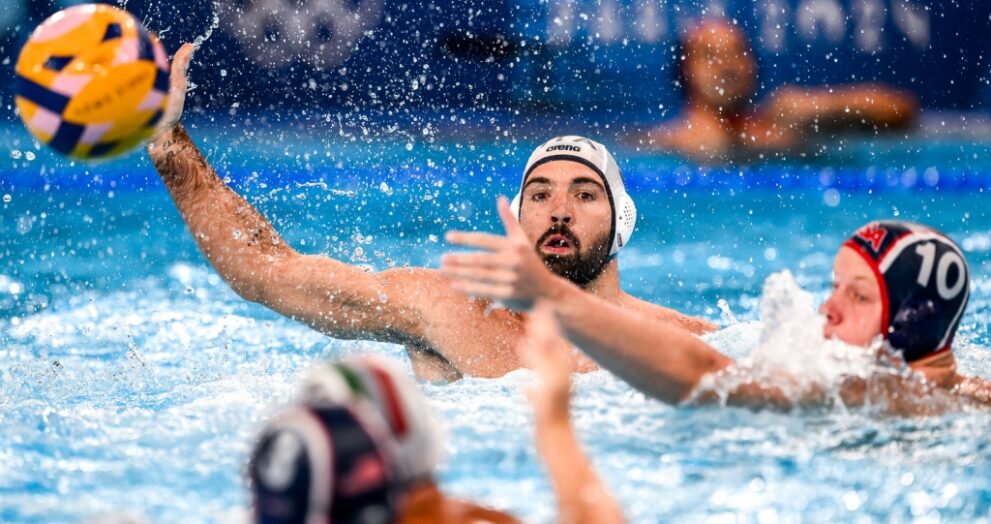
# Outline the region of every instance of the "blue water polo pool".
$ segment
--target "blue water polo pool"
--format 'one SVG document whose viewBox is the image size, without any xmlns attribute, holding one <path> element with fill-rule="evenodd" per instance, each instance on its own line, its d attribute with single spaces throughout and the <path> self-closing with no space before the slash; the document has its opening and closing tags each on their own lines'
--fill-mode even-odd
<svg viewBox="0 0 991 524">
<path fill-rule="evenodd" d="M 140 153 L 99 165 L 69 164 L 35 148 L 17 128 L 2 135 L 7 152 L 0 178 L 0 522 L 77 522 L 106 512 L 126 511 L 156 522 L 225 522 L 248 505 L 243 475 L 249 445 L 263 418 L 288 399 L 300 375 L 316 360 L 370 352 L 409 362 L 400 346 L 331 339 L 236 296 L 202 258 L 148 160 Z M 744 167 L 698 167 L 676 159 L 621 148 L 616 152 L 642 216 L 629 246 L 620 256 L 622 287 L 634 295 L 706 318 L 726 327 L 706 339 L 732 357 L 747 357 L 758 343 L 761 285 L 769 275 L 787 269 L 818 304 L 829 291 L 832 254 L 848 234 L 867 220 L 892 217 L 928 222 L 960 243 L 972 267 L 972 295 L 955 348 L 963 373 L 991 377 L 991 214 L 987 214 L 991 177 L 986 145 L 954 137 L 939 140 L 848 142 L 812 159 Z M 717 407 L 671 407 L 646 398 L 604 371 L 577 377 L 573 416 L 584 447 L 633 522 L 987 522 L 991 506 L 991 420 L 985 411 L 964 411 L 926 418 L 885 417 L 872 408 L 783 413 Z M 406 264 L 436 268 L 449 228 L 496 230 L 495 197 L 515 190 L 520 168 L 537 138 L 486 133 L 482 124 L 458 140 L 422 133 L 369 141 L 351 140 L 343 126 L 264 128 L 251 132 L 200 121 L 190 131 L 221 175 L 269 218 L 295 248 L 379 270 Z M 533 376 L 520 370 L 498 379 L 474 379 L 423 386 L 448 434 L 440 482 L 450 492 L 514 512 L 529 522 L 550 522 L 555 516 L 553 493 L 534 454 L 530 410 L 520 390 Z"/>
</svg>

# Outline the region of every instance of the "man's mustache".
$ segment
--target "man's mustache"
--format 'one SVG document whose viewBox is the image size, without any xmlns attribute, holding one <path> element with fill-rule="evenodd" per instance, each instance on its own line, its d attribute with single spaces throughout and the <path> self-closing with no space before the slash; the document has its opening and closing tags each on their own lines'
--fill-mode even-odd
<svg viewBox="0 0 991 524">
<path fill-rule="evenodd" d="M 576 253 L 580 250 L 580 243 L 576 236 L 567 225 L 562 224 L 558 225 L 557 224 L 552 226 L 540 237 L 536 243 L 537 250 L 544 245 L 548 238 L 555 235 L 561 235 L 568 239 L 571 243 Z"/>
</svg>

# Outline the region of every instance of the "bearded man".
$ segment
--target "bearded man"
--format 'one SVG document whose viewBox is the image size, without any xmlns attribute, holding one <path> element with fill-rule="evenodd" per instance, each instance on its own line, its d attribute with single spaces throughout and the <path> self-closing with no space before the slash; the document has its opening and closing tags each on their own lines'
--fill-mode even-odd
<svg viewBox="0 0 991 524">
<path fill-rule="evenodd" d="M 160 130 L 148 147 L 150 157 L 202 253 L 228 285 L 243 298 L 262 305 L 335 338 L 375 340 L 405 345 L 418 378 L 430 380 L 455 380 L 463 376 L 497 377 L 522 366 L 515 350 L 524 334 L 525 314 L 493 307 L 489 301 L 470 298 L 452 288 L 450 279 L 436 270 L 424 268 L 397 268 L 375 273 L 320 255 L 303 255 L 288 245 L 258 211 L 223 182 L 207 162 L 179 122 L 186 90 L 186 73 L 193 49 L 188 43 L 177 52 L 173 62 L 169 107 L 162 119 Z M 515 213 L 530 240 L 510 244 L 504 256 L 521 260 L 535 248 L 550 269 L 598 297 L 640 314 L 699 333 L 714 329 L 713 324 L 632 297 L 620 289 L 617 253 L 630 238 L 637 212 L 625 189 L 617 163 L 603 145 L 581 137 L 557 137 L 537 148 L 527 163 L 519 196 L 514 201 Z M 490 239 L 502 242 L 501 237 L 482 233 L 451 233 L 449 241 L 470 240 L 483 244 Z M 469 262 L 474 255 L 466 252 L 450 260 L 450 272 L 457 274 L 459 261 Z M 584 357 L 574 359 L 574 371 L 596 369 L 592 361 Z M 510 214 L 510 205 L 503 198 L 499 212 Z"/>
</svg>

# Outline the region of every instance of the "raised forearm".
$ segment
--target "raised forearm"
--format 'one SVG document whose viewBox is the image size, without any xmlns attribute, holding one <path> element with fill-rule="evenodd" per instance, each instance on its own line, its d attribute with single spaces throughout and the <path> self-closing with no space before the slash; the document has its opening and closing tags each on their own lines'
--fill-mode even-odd
<svg viewBox="0 0 991 524">
<path fill-rule="evenodd" d="M 604 524 L 625 522 L 621 509 L 605 487 L 582 450 L 569 421 L 547 420 L 537 420 L 537 446 L 553 483 L 558 502 L 560 515 L 558 521 L 577 524 L 587 523 Z"/>
<path fill-rule="evenodd" d="M 181 125 L 177 125 L 156 138 L 148 147 L 150 157 L 201 251 L 224 279 L 240 294 L 246 298 L 257 300 L 261 282 L 270 277 L 269 273 L 276 259 L 297 254 L 284 241 L 268 221 L 250 204 L 226 185 L 209 165 Z"/>
<path fill-rule="evenodd" d="M 679 403 L 696 385 L 701 377 L 708 373 L 720 370 L 730 365 L 732 361 L 687 331 L 621 308 L 585 292 L 565 282 L 557 283 L 551 296 L 557 318 L 566 337 L 601 365 L 644 393 L 669 403 Z"/>
</svg>

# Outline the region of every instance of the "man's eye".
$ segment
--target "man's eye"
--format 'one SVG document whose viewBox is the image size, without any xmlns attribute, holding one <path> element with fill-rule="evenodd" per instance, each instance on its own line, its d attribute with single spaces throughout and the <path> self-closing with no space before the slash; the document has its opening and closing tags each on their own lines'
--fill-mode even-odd
<svg viewBox="0 0 991 524">
<path fill-rule="evenodd" d="M 533 194 L 532 193 L 531 200 L 534 201 L 541 201 L 547 198 L 547 197 L 546 193 L 542 192 L 538 192 Z"/>
<path fill-rule="evenodd" d="M 578 198 L 585 201 L 590 201 L 594 200 L 595 196 L 590 192 L 582 192 L 578 193 Z"/>
</svg>

